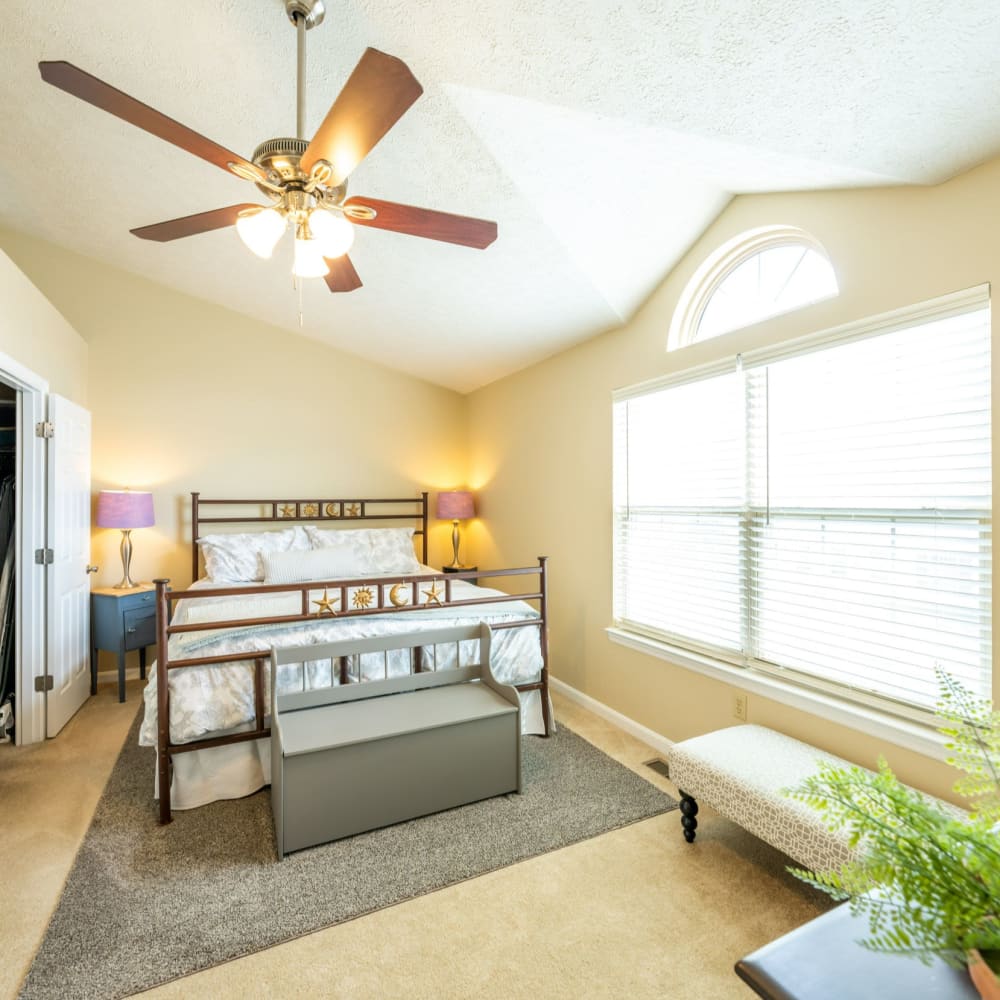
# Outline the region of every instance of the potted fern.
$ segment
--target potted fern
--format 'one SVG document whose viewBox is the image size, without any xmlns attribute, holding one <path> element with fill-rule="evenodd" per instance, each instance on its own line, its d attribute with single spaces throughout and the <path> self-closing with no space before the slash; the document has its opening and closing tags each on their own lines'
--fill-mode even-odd
<svg viewBox="0 0 1000 1000">
<path fill-rule="evenodd" d="M 968 813 L 929 799 L 900 783 L 883 758 L 876 773 L 857 767 L 822 766 L 818 773 L 789 794 L 819 810 L 830 829 L 847 832 L 851 846 L 862 848 L 856 860 L 834 871 L 818 872 L 790 869 L 795 876 L 838 900 L 849 900 L 852 912 L 868 917 L 870 935 L 862 944 L 874 950 L 915 956 L 927 963 L 935 955 L 954 965 L 966 965 L 983 999 L 1000 1000 L 1000 810 L 1000 714 L 939 669 L 941 732 L 948 737 L 949 762 L 964 773 L 954 788 L 971 806 Z"/>
</svg>

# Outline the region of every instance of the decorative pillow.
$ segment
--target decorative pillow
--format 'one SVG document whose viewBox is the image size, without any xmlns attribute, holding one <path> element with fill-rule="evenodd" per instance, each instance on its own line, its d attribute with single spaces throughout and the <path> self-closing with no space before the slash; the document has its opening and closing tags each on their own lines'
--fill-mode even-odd
<svg viewBox="0 0 1000 1000">
<path fill-rule="evenodd" d="M 322 530 L 310 525 L 305 528 L 314 548 L 349 546 L 366 560 L 366 573 L 403 575 L 421 573 L 421 566 L 414 553 L 412 528 Z"/>
<path fill-rule="evenodd" d="M 207 535 L 198 540 L 205 564 L 206 573 L 213 582 L 228 583 L 238 583 L 259 581 L 263 579 L 263 570 L 260 560 L 261 553 L 286 551 L 295 546 L 305 549 L 308 538 L 301 526 L 277 531 Z"/>
<path fill-rule="evenodd" d="M 313 550 L 335 549 L 350 554 L 350 558 L 363 566 L 362 573 L 372 573 L 377 572 L 372 564 L 371 547 L 367 531 L 358 529 L 324 530 L 308 524 L 304 529 Z"/>
<path fill-rule="evenodd" d="M 293 538 L 292 543 L 289 547 L 289 550 L 300 551 L 310 551 L 313 547 L 305 527 L 300 525 L 292 526 Z"/>
<path fill-rule="evenodd" d="M 356 546 L 335 546 L 314 549 L 307 551 L 291 551 L 262 553 L 261 557 L 264 568 L 264 582 L 268 584 L 280 584 L 319 580 L 335 580 L 363 576 L 371 572 L 368 557 L 361 558 Z"/>
<path fill-rule="evenodd" d="M 421 565 L 414 553 L 413 530 L 408 528 L 368 529 L 370 538 L 373 562 L 378 572 L 386 574 L 413 574 L 421 572 Z"/>
</svg>

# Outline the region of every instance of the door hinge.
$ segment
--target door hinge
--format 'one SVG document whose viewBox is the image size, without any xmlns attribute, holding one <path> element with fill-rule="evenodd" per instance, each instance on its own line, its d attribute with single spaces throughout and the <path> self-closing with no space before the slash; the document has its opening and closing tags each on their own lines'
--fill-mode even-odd
<svg viewBox="0 0 1000 1000">
<path fill-rule="evenodd" d="M 49 439 L 54 437 L 54 424 L 49 421 L 43 421 L 36 424 L 35 429 L 36 437 Z"/>
<path fill-rule="evenodd" d="M 36 692 L 44 692 L 53 690 L 54 686 L 54 681 L 52 675 L 46 675 L 42 676 L 38 676 L 34 678 L 34 688 Z"/>
<path fill-rule="evenodd" d="M 49 548 L 35 549 L 35 563 L 39 565 L 48 565 L 54 563 L 54 553 L 52 549 Z"/>
</svg>

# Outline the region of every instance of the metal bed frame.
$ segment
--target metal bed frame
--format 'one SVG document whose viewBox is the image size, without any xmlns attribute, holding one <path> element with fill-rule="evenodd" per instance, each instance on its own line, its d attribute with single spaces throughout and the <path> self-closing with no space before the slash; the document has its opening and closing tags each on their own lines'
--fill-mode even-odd
<svg viewBox="0 0 1000 1000">
<path fill-rule="evenodd" d="M 521 601 L 537 601 L 539 617 L 490 625 L 493 630 L 538 626 L 543 668 L 538 681 L 514 685 L 519 692 L 540 691 L 545 736 L 552 732 L 548 690 L 547 557 L 542 556 L 536 566 L 430 575 L 359 578 L 276 585 L 254 585 L 172 591 L 169 579 L 156 579 L 157 695 L 157 756 L 160 824 L 168 824 L 172 820 L 170 789 L 172 758 L 176 754 L 271 737 L 265 711 L 264 678 L 271 651 L 246 651 L 212 656 L 171 659 L 168 650 L 169 636 L 188 632 L 316 620 L 329 614 L 339 619 L 425 610 L 429 603 L 419 604 L 420 587 L 443 582 L 443 590 L 435 605 L 459 607 Z M 419 527 L 413 532 L 422 538 L 423 563 L 427 562 L 428 493 L 406 498 L 304 499 L 203 499 L 196 491 L 192 496 L 192 579 L 199 578 L 198 540 L 202 524 L 326 523 L 330 522 L 417 519 Z M 169 740 L 169 671 L 190 667 L 253 661 L 254 707 L 254 729 L 175 744 Z M 280 592 L 301 594 L 301 612 L 276 616 L 172 625 L 173 601 L 235 596 L 252 596 Z M 452 583 L 456 580 L 478 580 L 516 576 L 536 576 L 539 582 L 535 591 L 503 596 L 452 600 Z M 310 591 L 339 591 L 341 611 L 310 612 Z M 256 515 L 205 517 L 199 508 L 208 505 L 257 508 Z M 347 591 L 370 586 L 376 601 L 369 608 L 348 607 Z M 409 589 L 410 603 L 400 606 L 385 600 L 386 591 L 398 584 Z M 342 658 L 339 664 L 340 683 L 348 683 L 347 661 Z M 417 672 L 423 668 L 418 654 L 414 667 Z M 409 505 L 410 510 L 397 511 L 400 505 Z"/>
</svg>

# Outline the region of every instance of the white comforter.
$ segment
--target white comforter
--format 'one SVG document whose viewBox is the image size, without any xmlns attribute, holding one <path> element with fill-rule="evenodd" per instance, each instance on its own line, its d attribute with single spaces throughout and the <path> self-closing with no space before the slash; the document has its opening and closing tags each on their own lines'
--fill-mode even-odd
<svg viewBox="0 0 1000 1000">
<path fill-rule="evenodd" d="M 183 633 L 170 637 L 170 658 L 200 657 L 243 651 L 268 651 L 275 646 L 294 646 L 442 628 L 477 621 L 492 623 L 538 617 L 535 609 L 521 601 L 465 607 L 431 607 L 421 611 L 341 619 L 326 616 L 301 622 Z M 170 671 L 170 741 L 186 742 L 249 724 L 254 718 L 253 664 L 250 660 L 236 663 L 189 667 Z M 177 601 L 173 624 L 262 617 L 300 612 L 302 603 L 298 592 L 238 598 L 224 597 Z M 538 627 L 527 627 L 497 631 L 492 644 L 492 668 L 499 681 L 514 684 L 538 680 L 542 665 Z M 278 677 L 279 691 L 310 689 L 338 683 L 337 673 L 329 659 L 282 666 Z M 381 654 L 369 654 L 350 664 L 351 680 L 366 680 L 409 673 L 409 662 L 400 651 L 386 661 Z M 139 739 L 142 745 L 155 746 L 157 729 L 156 664 L 152 665 L 144 693 L 145 711 Z M 433 664 L 435 670 L 476 662 L 478 642 L 461 643 L 461 651 L 454 646 L 435 646 Z M 457 580 L 451 582 L 453 600 L 505 595 L 499 592 Z M 198 581 L 193 587 L 212 587 L 208 581 Z M 313 592 L 309 599 L 318 599 L 321 592 Z"/>
</svg>

